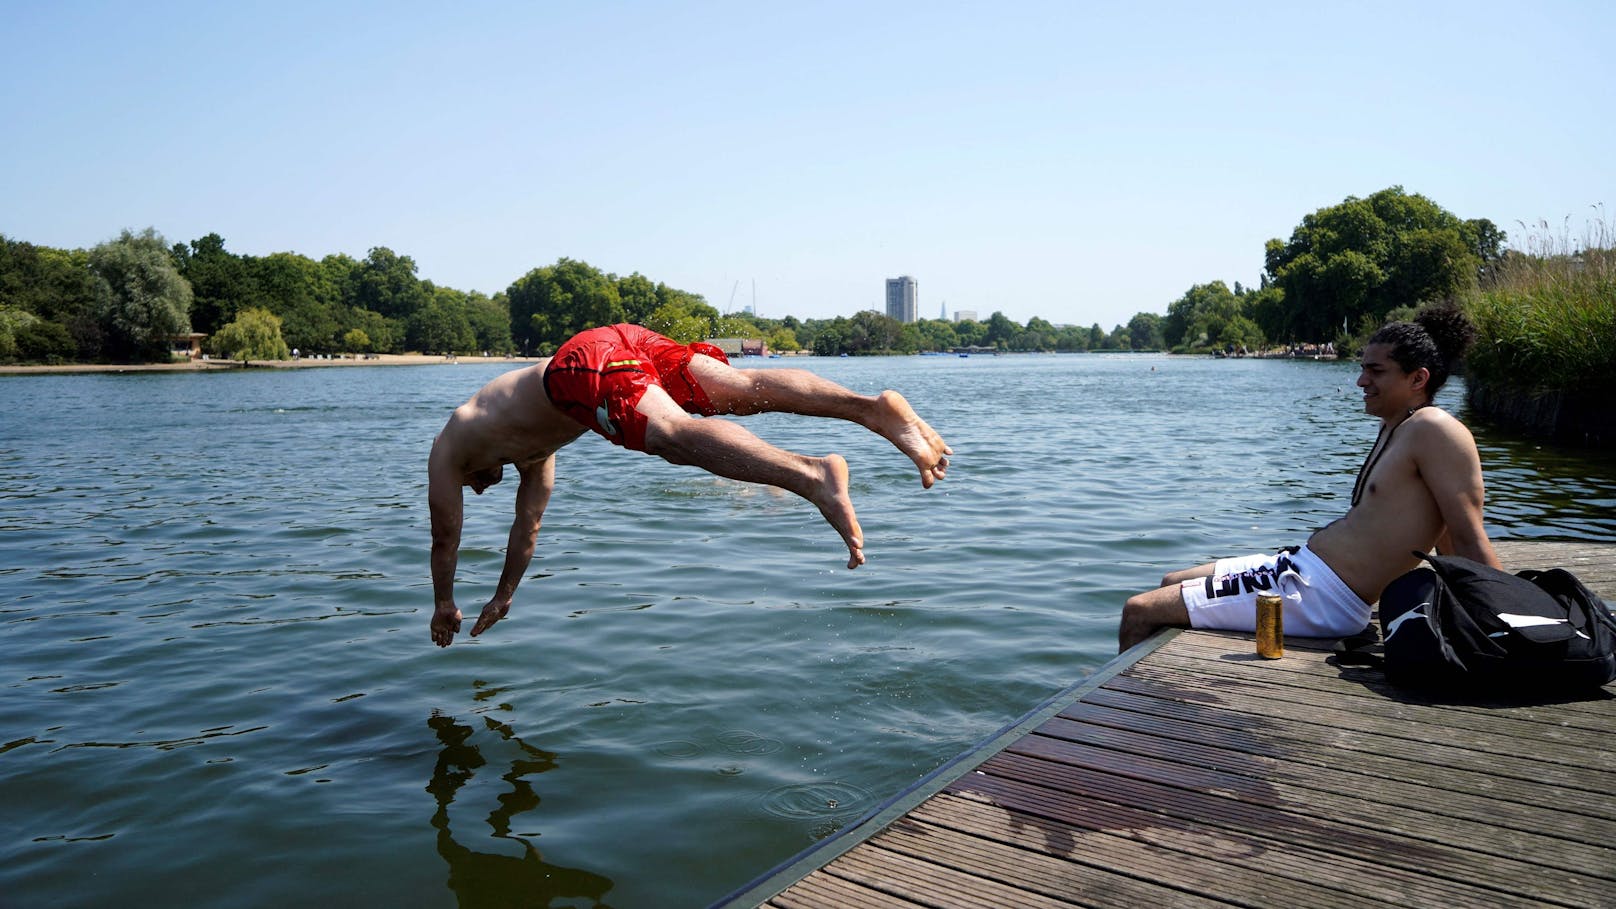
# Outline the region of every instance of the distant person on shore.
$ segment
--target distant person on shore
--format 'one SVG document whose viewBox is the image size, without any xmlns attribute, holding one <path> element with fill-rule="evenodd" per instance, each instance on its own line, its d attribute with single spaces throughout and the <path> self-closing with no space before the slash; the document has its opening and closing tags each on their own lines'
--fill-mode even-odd
<svg viewBox="0 0 1616 909">
<path fill-rule="evenodd" d="M 662 457 L 670 463 L 694 465 L 726 478 L 771 485 L 797 494 L 814 504 L 847 545 L 850 570 L 865 562 L 863 536 L 850 498 L 848 466 L 842 456 L 807 457 L 772 446 L 735 422 L 703 417 L 779 412 L 843 419 L 863 426 L 889 440 L 916 464 L 924 488 L 944 478 L 952 451 L 897 391 L 865 397 L 803 369 L 736 370 L 717 347 L 700 342 L 686 346 L 639 326 L 622 324 L 583 331 L 563 344 L 554 357 L 496 377 L 455 410 L 433 444 L 428 465 L 432 540 L 431 559 L 435 604 L 430 636 L 440 647 L 449 645 L 462 622 L 453 591 L 462 526 L 464 485 L 479 494 L 502 478 L 504 464 L 514 464 L 520 478 L 504 567 L 493 596 L 483 608 L 470 633 L 475 637 L 505 617 L 533 554 L 540 523 L 555 483 L 554 453 L 590 429 L 616 444 Z"/>
<path fill-rule="evenodd" d="M 1122 610 L 1118 649 L 1127 650 L 1163 627 L 1182 626 L 1249 631 L 1254 628 L 1256 594 L 1269 591 L 1283 596 L 1285 633 L 1306 637 L 1341 637 L 1363 630 L 1385 585 L 1419 563 L 1411 552 L 1436 549 L 1496 567 L 1500 565 L 1483 528 L 1484 485 L 1478 451 L 1470 430 L 1431 402 L 1474 338 L 1474 328 L 1462 311 L 1444 306 L 1422 312 L 1413 321 L 1388 323 L 1371 337 L 1362 354 L 1359 379 L 1365 411 L 1380 420 L 1379 434 L 1359 472 L 1347 514 L 1313 533 L 1304 545 L 1266 554 L 1225 559 L 1163 576 L 1160 588 L 1131 597 Z"/>
</svg>

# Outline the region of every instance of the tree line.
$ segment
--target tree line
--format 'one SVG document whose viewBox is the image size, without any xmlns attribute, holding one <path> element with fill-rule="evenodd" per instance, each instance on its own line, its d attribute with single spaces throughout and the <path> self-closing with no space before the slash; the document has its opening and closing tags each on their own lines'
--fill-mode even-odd
<svg viewBox="0 0 1616 909">
<path fill-rule="evenodd" d="M 1353 197 L 1305 216 L 1287 240 L 1273 239 L 1266 242 L 1260 287 L 1249 288 L 1217 281 L 1196 285 L 1169 305 L 1163 328 L 1165 344 L 1176 353 L 1330 342 L 1343 351 L 1355 350 L 1370 333 L 1394 315 L 1425 304 L 1468 298 L 1495 272 L 1508 253 L 1502 248 L 1507 235 L 1487 219 L 1462 220 L 1427 198 L 1395 186 L 1362 198 Z"/>
<path fill-rule="evenodd" d="M 276 360 L 295 350 L 304 355 L 422 352 L 546 355 L 579 329 L 619 322 L 639 323 L 685 343 L 712 337 L 762 338 L 774 350 L 857 355 L 978 348 L 1067 351 L 1160 348 L 1160 316 L 1142 313 L 1128 326 L 1056 326 L 1036 316 L 1023 326 L 997 311 L 986 321 L 923 320 L 906 324 L 871 310 L 832 319 L 760 319 L 748 313 L 722 314 L 701 296 L 634 273 L 622 278 L 570 257 L 533 269 L 494 296 L 442 286 L 418 276 L 416 262 L 385 247 L 372 248 L 362 261 L 340 253 L 317 260 L 289 251 L 257 257 L 231 252 L 217 233 L 171 246 L 151 228 L 138 233 L 128 231 L 89 250 L 51 248 L 0 236 L 0 362 L 134 362 L 167 360 L 175 339 L 194 331 L 208 336 L 207 347 L 216 356 Z"/>
<path fill-rule="evenodd" d="M 441 286 L 418 276 L 416 262 L 385 247 L 374 247 L 363 260 L 339 253 L 317 260 L 290 251 L 257 256 L 232 253 L 217 233 L 170 246 L 155 230 L 128 231 L 87 251 L 50 248 L 0 236 L 0 362 L 132 362 L 168 359 L 174 336 L 204 332 L 215 355 L 276 359 L 292 348 L 306 354 L 427 352 L 546 355 L 579 329 L 618 322 L 639 323 L 683 342 L 712 337 L 762 337 L 772 349 L 834 356 L 976 349 L 1015 351 L 1165 350 L 1194 352 L 1333 341 L 1343 350 L 1399 307 L 1463 296 L 1502 261 L 1505 235 L 1485 219 L 1463 221 L 1424 197 L 1394 187 L 1308 214 L 1287 240 L 1268 240 L 1259 288 L 1219 280 L 1193 286 L 1161 314 L 1141 312 L 1111 329 L 1053 324 L 1038 316 L 1021 325 L 998 311 L 985 320 L 900 322 L 873 310 L 831 319 L 762 319 L 748 313 L 722 314 L 701 296 L 634 273 L 622 278 L 570 257 L 533 269 L 493 296 Z"/>
</svg>

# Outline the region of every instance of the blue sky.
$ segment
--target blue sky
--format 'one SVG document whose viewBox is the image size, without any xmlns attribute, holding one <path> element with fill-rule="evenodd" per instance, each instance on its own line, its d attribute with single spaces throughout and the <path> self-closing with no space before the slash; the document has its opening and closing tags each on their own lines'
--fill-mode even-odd
<svg viewBox="0 0 1616 909">
<path fill-rule="evenodd" d="M 489 294 L 562 255 L 699 293 L 724 311 L 754 302 L 762 316 L 830 317 L 881 306 L 885 277 L 914 275 L 923 317 L 960 309 L 1107 327 L 1165 307 L 1196 282 L 1258 283 L 1266 239 L 1287 237 L 1305 213 L 1398 184 L 1465 218 L 1489 217 L 1515 239 L 1540 219 L 1580 236 L 1589 220 L 1616 214 L 1616 5 L 1604 3 L 815 3 L 108 3 L 0 1 L 0 234 L 54 247 L 85 247 L 148 225 L 176 243 L 218 232 L 235 253 L 364 254 L 376 245 L 413 257 L 423 279 Z"/>
</svg>

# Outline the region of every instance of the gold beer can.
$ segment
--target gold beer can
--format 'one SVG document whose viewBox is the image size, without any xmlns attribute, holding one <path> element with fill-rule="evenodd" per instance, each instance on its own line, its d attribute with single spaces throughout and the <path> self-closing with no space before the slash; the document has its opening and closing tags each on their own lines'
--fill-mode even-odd
<svg viewBox="0 0 1616 909">
<path fill-rule="evenodd" d="M 1282 599 L 1279 595 L 1263 593 L 1257 596 L 1255 629 L 1256 651 L 1259 656 L 1266 659 L 1277 659 L 1283 657 L 1283 620 Z"/>
</svg>

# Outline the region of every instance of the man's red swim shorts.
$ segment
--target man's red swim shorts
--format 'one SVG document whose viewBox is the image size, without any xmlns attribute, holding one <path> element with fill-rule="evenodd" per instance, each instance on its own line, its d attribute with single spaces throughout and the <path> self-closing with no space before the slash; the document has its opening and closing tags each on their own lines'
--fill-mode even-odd
<svg viewBox="0 0 1616 909">
<path fill-rule="evenodd" d="M 619 446 L 644 451 L 647 420 L 635 407 L 648 386 L 659 385 L 686 412 L 711 416 L 717 412 L 689 370 L 690 359 L 698 352 L 727 363 L 727 359 L 720 349 L 703 341 L 687 346 L 637 325 L 621 324 L 585 330 L 565 342 L 550 361 L 544 375 L 544 387 L 551 402 L 582 425 L 597 432 Z"/>
</svg>

